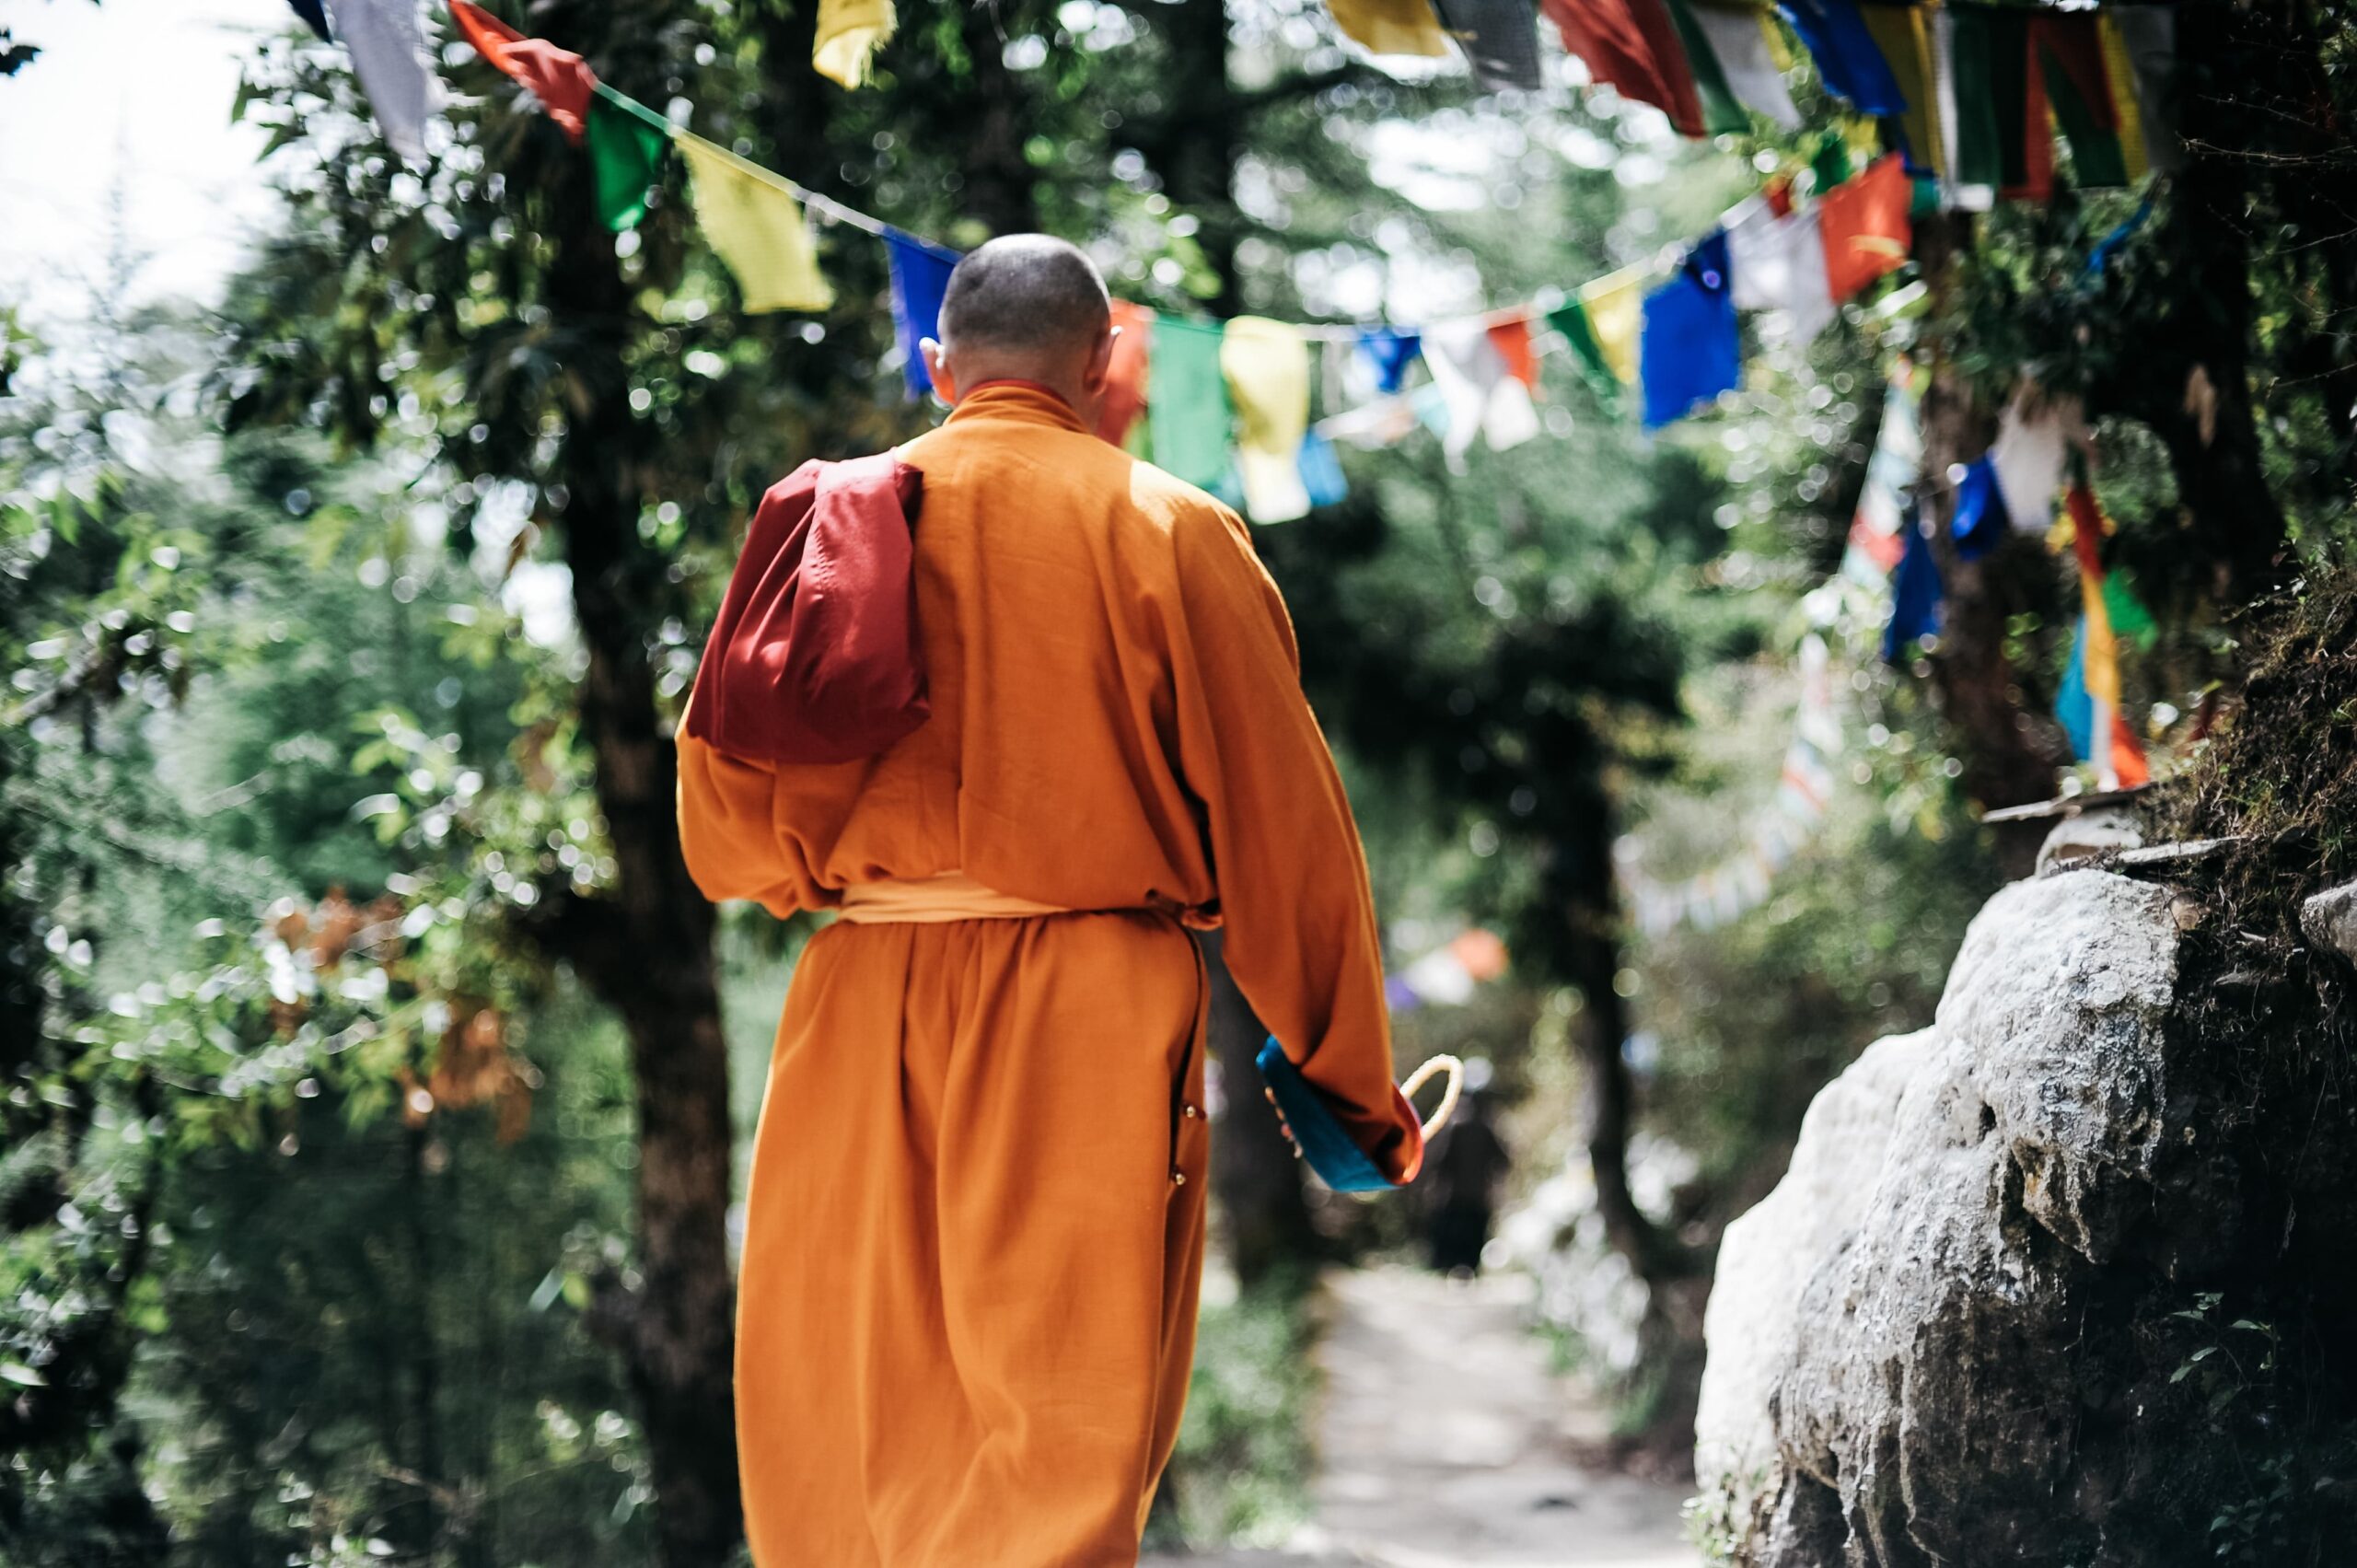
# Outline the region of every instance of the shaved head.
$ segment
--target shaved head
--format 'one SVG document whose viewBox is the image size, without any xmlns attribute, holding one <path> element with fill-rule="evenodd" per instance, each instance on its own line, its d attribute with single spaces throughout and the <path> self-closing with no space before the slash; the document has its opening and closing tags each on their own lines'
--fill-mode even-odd
<svg viewBox="0 0 2357 1568">
<path fill-rule="evenodd" d="M 940 312 L 942 341 L 953 354 L 990 352 L 1048 350 L 1084 351 L 1109 328 L 1109 294 L 1098 270 L 1079 249 L 1064 241 L 1041 234 L 1016 234 L 993 239 L 960 259 L 951 274 Z"/>
<path fill-rule="evenodd" d="M 995 380 L 1028 381 L 1051 389 L 1092 422 L 1104 391 L 1113 342 L 1108 293 L 1098 270 L 1079 249 L 1064 241 L 1037 233 L 995 238 L 961 258 L 951 273 L 939 313 L 939 341 L 923 347 L 935 389 L 954 403 L 965 389 Z"/>
</svg>

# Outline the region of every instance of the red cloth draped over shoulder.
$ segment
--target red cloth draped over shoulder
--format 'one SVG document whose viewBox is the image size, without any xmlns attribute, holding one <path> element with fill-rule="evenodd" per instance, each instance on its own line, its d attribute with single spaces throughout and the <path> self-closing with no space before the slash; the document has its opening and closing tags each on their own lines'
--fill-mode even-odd
<svg viewBox="0 0 2357 1568">
<path fill-rule="evenodd" d="M 833 763 L 876 755 L 920 726 L 930 714 L 915 622 L 912 528 L 922 499 L 922 474 L 890 452 L 839 463 L 812 460 L 768 491 L 758 508 L 701 662 L 683 727 L 690 736 L 740 760 L 784 763 Z"/>
</svg>

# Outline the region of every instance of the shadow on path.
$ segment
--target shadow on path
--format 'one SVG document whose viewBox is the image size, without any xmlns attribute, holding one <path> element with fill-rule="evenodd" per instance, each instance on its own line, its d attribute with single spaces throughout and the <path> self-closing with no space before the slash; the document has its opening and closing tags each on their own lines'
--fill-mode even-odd
<svg viewBox="0 0 2357 1568">
<path fill-rule="evenodd" d="M 1549 1371 L 1544 1343 L 1527 1330 L 1525 1281 L 1509 1277 L 1459 1284 L 1400 1268 L 1331 1273 L 1325 1282 L 1331 1307 L 1320 1353 L 1326 1386 L 1319 1423 L 1314 1522 L 1286 1552 L 1146 1559 L 1142 1568 L 1696 1568 L 1700 1557 L 1686 1542 L 1678 1516 L 1684 1489 L 1585 1467 L 1579 1457 L 1604 1434 L 1605 1414 L 1594 1399 Z"/>
</svg>

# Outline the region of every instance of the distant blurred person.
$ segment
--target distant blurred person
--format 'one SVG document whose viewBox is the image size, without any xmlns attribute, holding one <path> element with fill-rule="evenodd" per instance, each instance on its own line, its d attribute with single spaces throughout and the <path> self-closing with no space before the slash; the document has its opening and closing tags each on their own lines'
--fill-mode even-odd
<svg viewBox="0 0 2357 1568">
<path fill-rule="evenodd" d="M 1190 931 L 1225 923 L 1226 960 L 1244 995 L 1387 1178 L 1406 1180 L 1422 1156 L 1417 1119 L 1393 1087 L 1380 948 L 1362 848 L 1330 757 L 1301 691 L 1289 616 L 1234 512 L 1093 435 L 1115 347 L 1103 281 L 1080 250 L 1039 235 L 986 243 L 957 264 L 924 357 L 949 419 L 891 456 L 802 470 L 764 501 L 704 658 L 679 738 L 681 839 L 691 872 L 712 899 L 756 899 L 775 913 L 836 911 L 797 960 L 773 1056 L 749 1182 L 737 1328 L 737 1411 L 748 1536 L 760 1568 L 1115 1568 L 1134 1562 L 1146 1510 L 1175 1440 L 1189 1378 L 1203 1244 L 1205 971 Z M 779 715 L 806 696 L 788 643 L 765 638 L 751 605 L 786 621 L 803 519 L 855 575 L 868 547 L 909 550 L 923 694 L 897 699 L 905 723 L 870 754 L 819 733 L 819 762 L 780 756 Z M 806 605 L 823 614 L 843 579 L 820 573 Z M 897 629 L 908 606 L 877 602 L 877 617 Z"/>
<path fill-rule="evenodd" d="M 1499 1191 L 1511 1167 L 1511 1156 L 1494 1126 L 1490 1064 L 1478 1058 L 1467 1063 L 1466 1087 L 1454 1118 L 1432 1140 L 1416 1190 L 1422 1194 L 1429 1263 L 1435 1272 L 1459 1277 L 1477 1275 L 1494 1219 Z"/>
</svg>

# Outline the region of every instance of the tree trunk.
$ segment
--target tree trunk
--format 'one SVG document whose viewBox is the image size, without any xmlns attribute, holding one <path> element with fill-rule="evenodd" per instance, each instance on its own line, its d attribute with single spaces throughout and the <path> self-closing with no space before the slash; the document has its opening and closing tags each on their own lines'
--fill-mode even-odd
<svg viewBox="0 0 2357 1568">
<path fill-rule="evenodd" d="M 2051 573 L 2042 539 L 2011 533 L 1979 561 L 1965 561 L 1955 547 L 1952 528 L 1956 493 L 1949 473 L 1986 453 L 1994 424 L 1940 345 L 1934 345 L 1931 380 L 1922 409 L 1923 456 L 1915 494 L 1941 574 L 1944 592 L 1936 652 L 1932 660 L 1933 687 L 1967 796 L 1987 810 L 2043 800 L 2053 795 L 2057 770 L 2070 761 L 2069 746 L 2058 724 L 2027 704 L 2006 654 L 2007 620 L 2051 593 Z M 1964 214 L 1943 214 L 1920 219 L 1915 229 L 1915 255 L 1932 292 L 1935 316 L 1945 305 L 1956 257 L 1971 243 L 1971 216 Z M 2000 835 L 1999 854 L 2009 876 L 2026 875 L 2036 855 L 2038 833 Z"/>
<path fill-rule="evenodd" d="M 677 836 L 675 755 L 659 708 L 647 641 L 665 567 L 638 539 L 640 497 L 627 473 L 639 435 L 627 412 L 627 376 L 614 333 L 630 311 L 610 238 L 593 217 L 584 174 L 565 182 L 561 250 L 552 268 L 551 298 L 559 319 L 578 324 L 581 350 L 568 366 L 585 390 L 558 460 L 567 489 L 560 526 L 586 664 L 579 711 L 616 869 L 610 892 L 565 947 L 584 981 L 619 1014 L 627 1034 L 637 1091 L 639 1129 L 636 1199 L 639 1284 L 626 1304 L 607 1310 L 638 1399 L 656 1501 L 660 1559 L 667 1568 L 711 1568 L 726 1561 L 742 1536 L 733 1412 L 733 1285 L 725 1234 L 732 1176 L 727 1066 L 712 944 L 714 912 L 687 873 Z"/>
</svg>

